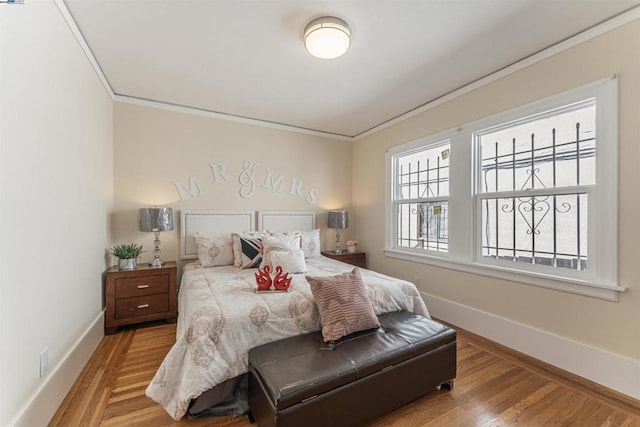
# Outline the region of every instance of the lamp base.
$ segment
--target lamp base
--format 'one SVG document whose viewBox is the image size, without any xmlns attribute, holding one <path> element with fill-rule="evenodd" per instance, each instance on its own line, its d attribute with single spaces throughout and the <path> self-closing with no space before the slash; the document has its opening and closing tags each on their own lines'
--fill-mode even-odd
<svg viewBox="0 0 640 427">
<path fill-rule="evenodd" d="M 154 230 L 154 237 L 155 235 L 154 244 L 154 252 L 153 250 L 154 260 L 150 263 L 150 267 L 154 268 L 158 268 L 162 267 L 164 263 L 160 258 L 161 251 L 160 248 L 160 244 L 161 242 L 159 238 L 160 232 L 156 230 Z"/>
<path fill-rule="evenodd" d="M 340 246 L 340 234 L 337 228 L 336 231 L 336 246 L 334 252 L 336 254 L 341 254 L 342 252 L 342 250 Z"/>
<path fill-rule="evenodd" d="M 165 262 L 161 260 L 158 258 L 157 258 L 152 261 L 154 262 L 149 263 L 149 266 L 155 268 L 159 268 L 163 266 Z"/>
</svg>

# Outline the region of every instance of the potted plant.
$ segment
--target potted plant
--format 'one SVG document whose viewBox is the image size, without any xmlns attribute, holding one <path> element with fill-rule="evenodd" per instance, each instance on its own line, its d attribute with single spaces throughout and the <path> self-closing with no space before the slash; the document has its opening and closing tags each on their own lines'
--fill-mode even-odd
<svg viewBox="0 0 640 427">
<path fill-rule="evenodd" d="M 110 253 L 118 258 L 118 265 L 119 269 L 135 269 L 137 266 L 137 260 L 143 251 L 143 245 L 137 245 L 133 243 L 128 244 L 120 244 L 115 246 L 111 248 Z"/>
<path fill-rule="evenodd" d="M 350 240 L 346 242 L 346 244 L 348 253 L 355 253 L 356 251 L 357 241 Z"/>
</svg>

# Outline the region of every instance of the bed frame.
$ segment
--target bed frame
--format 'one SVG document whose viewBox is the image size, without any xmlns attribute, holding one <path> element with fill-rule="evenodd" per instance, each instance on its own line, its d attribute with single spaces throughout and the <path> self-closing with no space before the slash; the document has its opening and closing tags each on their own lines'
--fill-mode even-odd
<svg viewBox="0 0 640 427">
<path fill-rule="evenodd" d="M 193 236 L 196 232 L 213 234 L 260 230 L 279 231 L 308 231 L 315 228 L 315 212 L 311 211 L 230 211 L 205 210 L 182 210 L 180 218 L 180 260 L 197 259 L 197 250 Z M 256 228 L 256 215 L 258 227 Z"/>
</svg>

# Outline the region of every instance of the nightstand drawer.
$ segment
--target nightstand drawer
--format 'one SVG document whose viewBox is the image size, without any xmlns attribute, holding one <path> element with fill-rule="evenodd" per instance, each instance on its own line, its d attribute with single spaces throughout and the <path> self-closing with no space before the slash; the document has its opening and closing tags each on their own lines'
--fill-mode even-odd
<svg viewBox="0 0 640 427">
<path fill-rule="evenodd" d="M 167 312 L 169 311 L 169 296 L 166 292 L 165 294 L 120 299 L 116 300 L 115 315 L 116 318 L 125 318 Z"/>
<path fill-rule="evenodd" d="M 169 289 L 169 275 L 155 275 L 151 276 L 115 279 L 115 299 L 141 296 L 159 294 L 166 294 Z"/>
</svg>

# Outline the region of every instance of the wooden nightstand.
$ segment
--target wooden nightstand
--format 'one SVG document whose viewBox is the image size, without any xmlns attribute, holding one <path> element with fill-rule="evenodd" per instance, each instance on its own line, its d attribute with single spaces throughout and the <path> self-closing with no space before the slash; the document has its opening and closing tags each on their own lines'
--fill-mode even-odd
<svg viewBox="0 0 640 427">
<path fill-rule="evenodd" d="M 105 272 L 106 280 L 105 288 L 106 300 L 105 334 L 114 334 L 119 326 L 155 320 L 165 319 L 170 322 L 175 322 L 177 317 L 177 290 L 176 285 L 177 269 L 176 262 L 166 262 L 163 267 L 153 268 L 146 264 L 139 265 L 136 270 L 119 270 L 117 266 L 111 267 Z"/>
<path fill-rule="evenodd" d="M 363 268 L 366 268 L 366 252 L 359 252 L 350 253 L 345 251 L 340 254 L 336 254 L 335 252 L 331 251 L 325 251 L 321 254 L 330 258 L 356 266 Z"/>
</svg>

